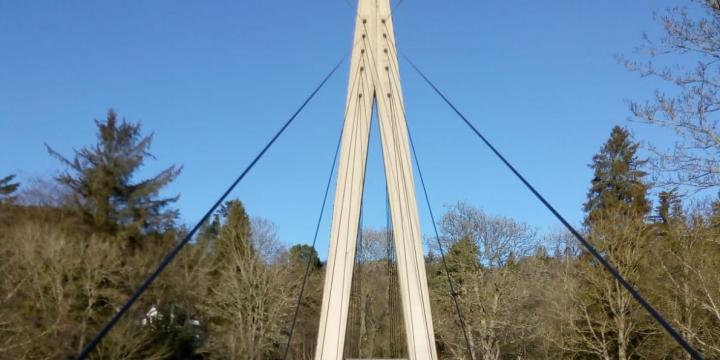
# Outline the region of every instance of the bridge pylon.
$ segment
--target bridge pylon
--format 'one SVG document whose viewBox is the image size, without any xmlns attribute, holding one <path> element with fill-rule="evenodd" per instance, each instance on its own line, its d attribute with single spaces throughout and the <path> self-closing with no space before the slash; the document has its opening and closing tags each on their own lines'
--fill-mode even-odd
<svg viewBox="0 0 720 360">
<path fill-rule="evenodd" d="M 360 222 L 361 208 L 373 105 L 377 107 L 393 235 L 397 261 L 399 286 L 409 359 L 418 360 L 437 359 L 422 245 L 413 175 L 393 25 L 389 0 L 359 0 L 358 5 L 340 157 L 327 266 L 315 360 L 340 360 L 343 356 L 347 326 L 352 277 Z"/>
</svg>

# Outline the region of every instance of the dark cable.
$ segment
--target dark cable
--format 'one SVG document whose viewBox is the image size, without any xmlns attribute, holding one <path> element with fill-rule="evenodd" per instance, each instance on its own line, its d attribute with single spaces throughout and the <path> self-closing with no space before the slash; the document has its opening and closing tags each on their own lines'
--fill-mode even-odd
<svg viewBox="0 0 720 360">
<path fill-rule="evenodd" d="M 363 232 L 364 200 L 368 163 L 367 159 L 372 131 L 372 109 L 368 121 L 368 134 L 365 142 L 366 146 L 364 150 L 365 164 L 362 173 L 362 182 L 360 194 L 360 199 L 359 218 L 357 230 L 355 249 L 355 256 L 353 268 L 353 274 L 351 278 L 350 297 L 357 309 L 361 306 L 360 299 L 362 297 L 361 278 L 362 273 L 360 267 L 359 258 L 362 254 Z M 351 333 L 357 329 L 352 324 L 355 314 L 352 307 L 348 310 L 351 315 Z M 357 348 L 359 356 L 359 333 L 357 338 L 353 333 L 351 341 L 357 340 L 358 347 Z M 353 296 L 353 288 L 360 292 L 360 296 Z M 364 109 L 363 114 L 367 113 L 367 109 L 363 106 Z M 361 144 L 361 152 L 362 150 L 362 142 Z M 356 349 L 349 349 L 351 351 Z"/>
<path fill-rule="evenodd" d="M 408 125 L 408 137 L 422 187 L 430 217 L 432 222 L 436 240 L 438 244 L 443 266 L 446 273 L 450 291 L 450 294 L 454 304 L 464 338 L 467 350 L 471 360 L 475 360 L 471 345 L 467 333 L 466 326 L 461 309 L 449 270 L 446 260 L 445 254 L 442 243 L 440 239 L 434 215 L 429 198 L 423 175 L 421 169 L 419 161 Z"/>
<path fill-rule="evenodd" d="M 375 53 L 372 44 L 368 43 L 366 38 L 362 38 L 371 54 L 371 57 L 373 69 L 377 69 L 377 65 L 375 62 Z M 426 329 L 428 328 L 427 324 L 428 318 L 426 311 L 426 307 L 424 303 L 424 299 L 422 296 L 420 300 L 423 304 L 422 308 L 423 316 L 423 321 L 426 325 Z M 383 102 L 387 108 L 392 110 L 392 108 L 385 99 L 384 94 L 378 97 L 378 108 L 379 106 L 380 99 L 383 99 Z M 426 332 L 426 336 L 428 341 L 429 346 L 432 347 L 433 339 L 433 334 Z M 366 34 L 368 33 L 367 27 L 364 21 L 362 24 Z M 403 187 L 405 197 L 408 198 L 407 192 L 407 187 Z M 380 74 L 375 73 L 375 76 L 379 82 L 380 79 Z M 391 129 L 394 133 L 396 131 L 395 127 L 393 122 Z M 417 272 L 419 271 L 417 266 L 413 269 Z M 400 180 L 396 179 L 397 185 L 400 186 L 399 182 Z M 410 212 L 407 208 L 409 204 L 406 203 L 406 211 Z M 402 180 L 404 183 L 406 179 L 403 176 Z M 417 251 L 413 246 L 413 252 Z M 409 317 L 411 322 L 412 324 L 412 317 Z M 417 253 L 413 254 L 417 257 Z M 407 274 L 407 267 L 405 270 Z M 414 238 L 414 233 L 412 233 L 412 234 Z M 413 334 L 414 337 L 414 331 Z"/>
<path fill-rule="evenodd" d="M 459 321 L 460 326 L 462 331 L 470 359 L 474 360 L 474 354 L 467 333 L 466 326 L 454 287 L 452 279 L 449 273 L 449 269 L 446 261 L 444 249 L 440 240 L 434 215 L 430 202 L 429 197 L 424 180 L 419 161 L 415 148 L 405 110 L 401 103 L 401 110 L 406 120 L 406 124 L 408 133 L 408 137 L 420 180 L 423 190 L 430 217 L 432 222 L 435 235 L 438 245 L 444 269 L 446 273 L 450 290 L 450 294 L 455 306 Z M 399 92 L 399 87 L 394 78 L 392 78 L 392 84 Z M 389 48 L 395 49 L 395 46 L 389 46 Z M 395 69 L 399 73 L 399 69 Z"/>
<path fill-rule="evenodd" d="M 351 4 L 349 0 L 344 0 L 345 4 L 348 6 L 351 11 L 356 12 L 356 7 Z"/>
<path fill-rule="evenodd" d="M 311 248 L 315 250 L 317 240 L 326 205 L 336 165 L 342 138 L 342 128 L 341 130 L 337 145 L 326 186 L 320 212 L 317 223 Z M 313 260 L 315 259 L 314 254 L 311 255 L 314 255 L 308 258 L 306 267 L 300 291 L 296 305 L 294 315 L 292 321 L 288 338 L 288 342 L 284 354 L 283 359 L 287 359 L 291 345 L 292 340 L 304 292 L 307 281 Z"/>
<path fill-rule="evenodd" d="M 510 163 L 476 128 L 406 55 L 402 55 L 414 69 L 423 79 L 444 101 L 470 128 L 482 141 L 506 166 L 543 204 L 575 237 L 585 248 L 633 297 L 666 332 L 695 360 L 704 360 L 698 351 L 691 346 L 670 324 L 660 313 L 647 302 L 644 298 L 602 255 L 553 207 Z"/>
<path fill-rule="evenodd" d="M 149 287 L 160 274 L 172 261 L 180 251 L 193 237 L 202 224 L 206 222 L 219 206 L 231 192 L 235 188 L 273 144 L 319 91 L 345 60 L 347 56 L 346 54 L 334 67 L 294 113 L 241 174 L 221 196 L 190 231 L 183 240 L 176 245 L 169 254 L 165 256 L 158 266 L 144 281 L 140 286 L 127 301 L 100 331 L 85 347 L 82 351 L 76 358 L 78 360 L 86 359 L 99 343 L 136 301 Z"/>
<path fill-rule="evenodd" d="M 361 102 L 359 96 L 355 103 L 355 119 L 352 121 L 355 126 L 351 129 L 350 138 L 350 148 L 352 152 L 347 154 L 350 157 L 354 157 L 356 148 L 355 143 L 355 134 L 357 130 L 358 116 L 358 110 Z M 330 282 L 330 288 L 326 290 L 332 293 L 332 289 L 334 281 L 335 267 L 335 262 L 333 261 L 332 269 L 329 269 L 330 259 L 336 257 L 338 250 L 336 245 L 333 254 L 328 254 L 328 262 L 326 268 L 326 272 L 329 271 L 330 277 L 329 284 Z M 324 324 L 319 328 L 325 328 L 322 337 L 322 343 L 317 346 L 321 350 L 321 356 L 324 349 L 324 343 L 326 339 L 327 328 L 327 317 Z M 339 229 L 332 229 L 334 232 L 330 235 L 339 238 L 340 236 L 340 230 Z M 343 188 L 347 187 L 348 176 L 344 178 Z M 360 80 L 360 88 L 363 88 L 363 80 L 362 76 L 357 76 Z M 341 206 L 339 212 L 341 217 L 345 210 L 344 206 Z M 349 171 L 351 179 L 354 175 L 354 169 Z M 348 100 L 347 106 L 349 110 L 350 103 Z M 346 111 L 345 118 L 347 118 L 347 110 Z M 335 194 L 336 198 L 339 194 Z M 319 333 L 317 337 L 321 337 Z M 338 177 L 338 182 L 341 180 Z M 321 323 L 322 321 L 322 314 L 321 316 Z"/>
<path fill-rule="evenodd" d="M 344 131 L 345 124 L 343 123 L 341 127 L 340 135 L 338 141 L 325 191 L 319 216 L 312 244 L 312 249 L 315 251 L 317 239 L 328 197 L 329 192 L 337 161 Z M 309 274 L 313 258 L 309 258 L 307 264 L 293 318 L 290 329 L 288 342 L 284 354 L 283 359 L 287 359 L 295 328 L 304 291 Z M 354 88 L 354 85 L 359 77 L 360 72 L 358 71 L 356 75 L 352 80 L 350 88 Z M 348 112 L 350 108 L 350 101 L 346 106 L 345 113 L 343 117 L 344 121 L 346 120 Z M 357 106 L 355 112 L 357 115 Z"/>
</svg>

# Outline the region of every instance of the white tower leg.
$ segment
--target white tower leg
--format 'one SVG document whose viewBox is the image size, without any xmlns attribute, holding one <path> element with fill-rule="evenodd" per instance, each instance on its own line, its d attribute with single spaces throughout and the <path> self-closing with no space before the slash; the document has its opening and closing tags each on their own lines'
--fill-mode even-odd
<svg viewBox="0 0 720 360">
<path fill-rule="evenodd" d="M 359 0 L 346 108 L 346 112 L 331 232 L 331 237 L 315 360 L 342 360 L 346 333 L 351 285 L 365 173 L 372 105 L 377 100 L 385 170 L 397 257 L 399 283 L 409 358 L 414 360 L 437 359 L 419 224 L 414 183 L 397 57 L 389 0 Z"/>
</svg>

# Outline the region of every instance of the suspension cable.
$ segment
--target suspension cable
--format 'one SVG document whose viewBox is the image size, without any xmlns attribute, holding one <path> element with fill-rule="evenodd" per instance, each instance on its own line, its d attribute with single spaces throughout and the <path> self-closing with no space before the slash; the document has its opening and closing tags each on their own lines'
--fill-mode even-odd
<svg viewBox="0 0 720 360">
<path fill-rule="evenodd" d="M 399 106 L 402 114 L 406 120 L 407 133 L 412 153 L 421 183 L 434 230 L 442 260 L 443 265 L 447 278 L 450 290 L 450 294 L 454 304 L 459 321 L 459 323 L 465 342 L 467 350 L 471 360 L 474 360 L 474 354 L 467 334 L 466 325 L 464 319 L 451 276 L 450 276 L 443 247 L 440 239 L 431 205 L 416 151 L 412 138 L 409 123 L 407 123 L 407 114 L 403 103 L 399 101 Z M 393 93 L 400 93 L 400 89 L 395 77 L 388 76 Z M 386 38 L 388 48 L 395 50 L 392 55 L 397 56 L 396 45 Z M 399 70 L 395 67 L 393 62 L 391 61 L 392 70 L 399 74 Z M 384 24 L 386 31 L 389 31 L 386 24 Z M 402 0 L 396 5 L 399 6 Z"/>
<path fill-rule="evenodd" d="M 283 359 L 287 359 L 288 357 L 299 312 L 305 288 L 311 268 L 312 263 L 315 257 L 313 252 L 307 260 L 306 267 L 297 301 L 288 337 L 288 342 L 284 352 Z M 336 165 L 342 138 L 342 128 L 341 130 L 333 160 L 327 182 L 318 219 L 311 247 L 314 252 L 315 250 L 318 236 L 324 213 Z"/>
<path fill-rule="evenodd" d="M 444 269 L 447 276 L 451 297 L 453 301 L 465 342 L 466 347 L 471 360 L 475 360 L 474 356 L 467 332 L 466 325 L 457 296 L 447 263 L 443 246 L 439 236 L 436 222 L 430 201 L 427 189 L 419 162 L 408 124 L 408 137 L 416 167 L 418 171 L 418 175 L 421 183 L 429 214 L 432 222 L 436 240 L 438 245 Z"/>
<path fill-rule="evenodd" d="M 365 116 L 368 112 L 365 104 L 366 102 L 364 98 L 358 97 L 355 101 L 355 117 L 351 131 L 349 139 L 351 139 L 350 144 L 351 153 L 347 153 L 348 159 L 355 157 L 358 149 L 356 142 L 361 136 L 356 134 L 361 131 L 361 117 Z M 327 332 L 329 328 L 327 325 L 327 317 L 325 324 L 319 326 L 325 330 L 321 338 L 323 343 L 318 345 L 321 350 L 321 358 L 324 350 L 324 342 L 327 340 Z M 336 262 L 333 262 L 333 269 L 328 268 L 330 276 L 330 288 L 324 290 L 332 293 L 333 289 Z M 349 183 L 353 183 L 356 175 L 354 170 L 348 170 L 349 177 L 345 177 L 343 188 L 347 188 L 349 178 Z M 365 89 L 365 80 L 364 75 L 358 76 L 359 88 Z M 363 171 L 362 186 L 360 194 L 361 198 L 361 204 L 364 192 L 365 176 L 365 171 Z M 340 227 L 337 227 L 332 235 L 337 238 L 341 238 Z M 334 253 L 328 256 L 334 258 L 338 257 L 338 250 L 339 246 L 335 246 Z M 367 147 L 363 148 L 360 144 L 360 151 L 367 154 Z M 345 210 L 344 206 L 341 206 L 339 211 L 342 216 Z M 368 144 L 371 132 L 371 128 L 368 128 Z M 339 335 L 336 339 L 336 345 L 341 341 Z M 349 239 L 350 228 L 348 227 L 346 235 Z M 344 277 L 341 284 L 344 290 L 345 284 Z M 353 196 L 353 190 L 351 186 L 350 192 L 350 196 Z M 364 59 L 360 64 L 364 67 Z M 338 327 L 336 334 L 340 332 L 340 328 Z M 370 118 L 367 122 L 371 122 Z M 340 354 L 335 355 L 340 356 Z"/>
<path fill-rule="evenodd" d="M 671 324 L 641 295 L 637 289 L 626 280 L 612 264 L 607 260 L 550 204 L 488 140 L 429 79 L 406 55 L 402 55 L 406 60 L 423 79 L 481 140 L 504 164 L 535 196 L 574 236 L 583 246 L 630 294 L 667 333 L 695 360 L 703 360 L 703 358 L 697 350 L 691 346 L 683 336 L 675 330 Z"/>
<path fill-rule="evenodd" d="M 388 101 L 384 95 L 377 96 L 378 106 L 379 108 L 381 103 L 388 109 L 389 109 L 394 120 L 394 114 L 392 114 L 393 104 L 390 102 L 393 101 L 392 96 Z M 371 55 L 372 65 L 372 69 L 377 70 L 377 65 L 374 59 L 376 59 L 372 44 L 370 44 L 366 38 L 362 38 Z M 425 324 L 425 328 L 428 329 L 428 316 L 426 312 L 426 304 L 424 303 L 425 299 L 421 296 L 420 301 L 422 305 L 421 307 L 423 315 L 422 319 Z M 432 348 L 433 338 L 434 335 L 426 331 L 425 335 L 427 339 L 427 344 Z M 372 75 L 379 84 L 380 82 L 380 75 L 375 71 L 371 71 Z M 403 195 L 408 199 L 407 187 L 403 185 Z M 396 121 L 392 121 L 392 125 L 390 130 L 394 133 L 398 130 L 394 127 Z M 419 269 L 417 263 L 413 270 L 415 271 L 419 279 L 421 277 L 418 275 Z M 366 24 L 362 23 L 365 33 L 369 33 Z M 406 202 L 406 211 L 410 212 L 409 208 L 409 203 Z M 417 250 L 414 246 L 413 249 L 414 254 L 417 258 Z M 411 237 L 415 237 L 412 226 L 411 227 Z M 405 184 L 406 179 L 403 176 L 402 180 L 395 180 L 397 181 L 401 181 Z M 411 324 L 413 317 L 409 316 Z M 414 337 L 416 333 L 412 332 L 412 336 Z M 413 344 L 415 341 L 413 337 Z M 399 182 L 397 186 L 400 186 Z M 408 282 L 407 286 L 409 286 Z"/>
<path fill-rule="evenodd" d="M 256 164 L 294 120 L 337 70 L 347 57 L 345 54 L 341 59 L 324 78 L 278 131 L 239 176 L 227 189 L 183 239 L 166 255 L 156 268 L 143 282 L 136 290 L 122 307 L 118 310 L 108 322 L 86 346 L 76 358 L 78 360 L 82 360 L 86 359 L 99 343 L 108 333 L 137 300 L 149 287 L 160 274 L 172 261 L 186 244 L 191 241 L 194 235 L 198 230 L 211 216 L 219 206 Z"/>
<path fill-rule="evenodd" d="M 343 122 L 335 152 L 322 203 L 311 247 L 316 251 L 316 244 L 329 193 L 338 158 L 344 132 L 345 124 L 350 107 L 350 103 L 349 101 L 344 112 Z M 311 256 L 307 261 L 305 272 L 303 278 L 302 283 L 288 337 L 288 342 L 284 352 L 283 359 L 287 359 L 291 345 L 295 327 L 299 315 L 299 311 L 305 288 L 313 259 Z M 360 76 L 359 70 L 356 75 L 352 80 L 350 88 L 354 88 L 354 86 Z M 355 112 L 357 115 L 357 106 Z M 362 67 L 362 63 L 358 65 Z"/>
</svg>

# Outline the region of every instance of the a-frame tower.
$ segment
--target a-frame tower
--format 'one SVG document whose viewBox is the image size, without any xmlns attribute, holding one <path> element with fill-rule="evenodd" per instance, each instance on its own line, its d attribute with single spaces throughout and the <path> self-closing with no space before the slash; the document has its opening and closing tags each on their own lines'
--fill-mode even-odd
<svg viewBox="0 0 720 360">
<path fill-rule="evenodd" d="M 347 326 L 351 285 L 357 240 L 360 229 L 360 216 L 373 105 L 377 105 L 383 156 L 397 261 L 400 292 L 409 359 L 437 359 L 420 231 L 413 174 L 393 26 L 389 0 L 358 0 L 358 5 L 343 134 L 331 233 L 331 237 L 315 360 L 342 360 Z"/>
</svg>

